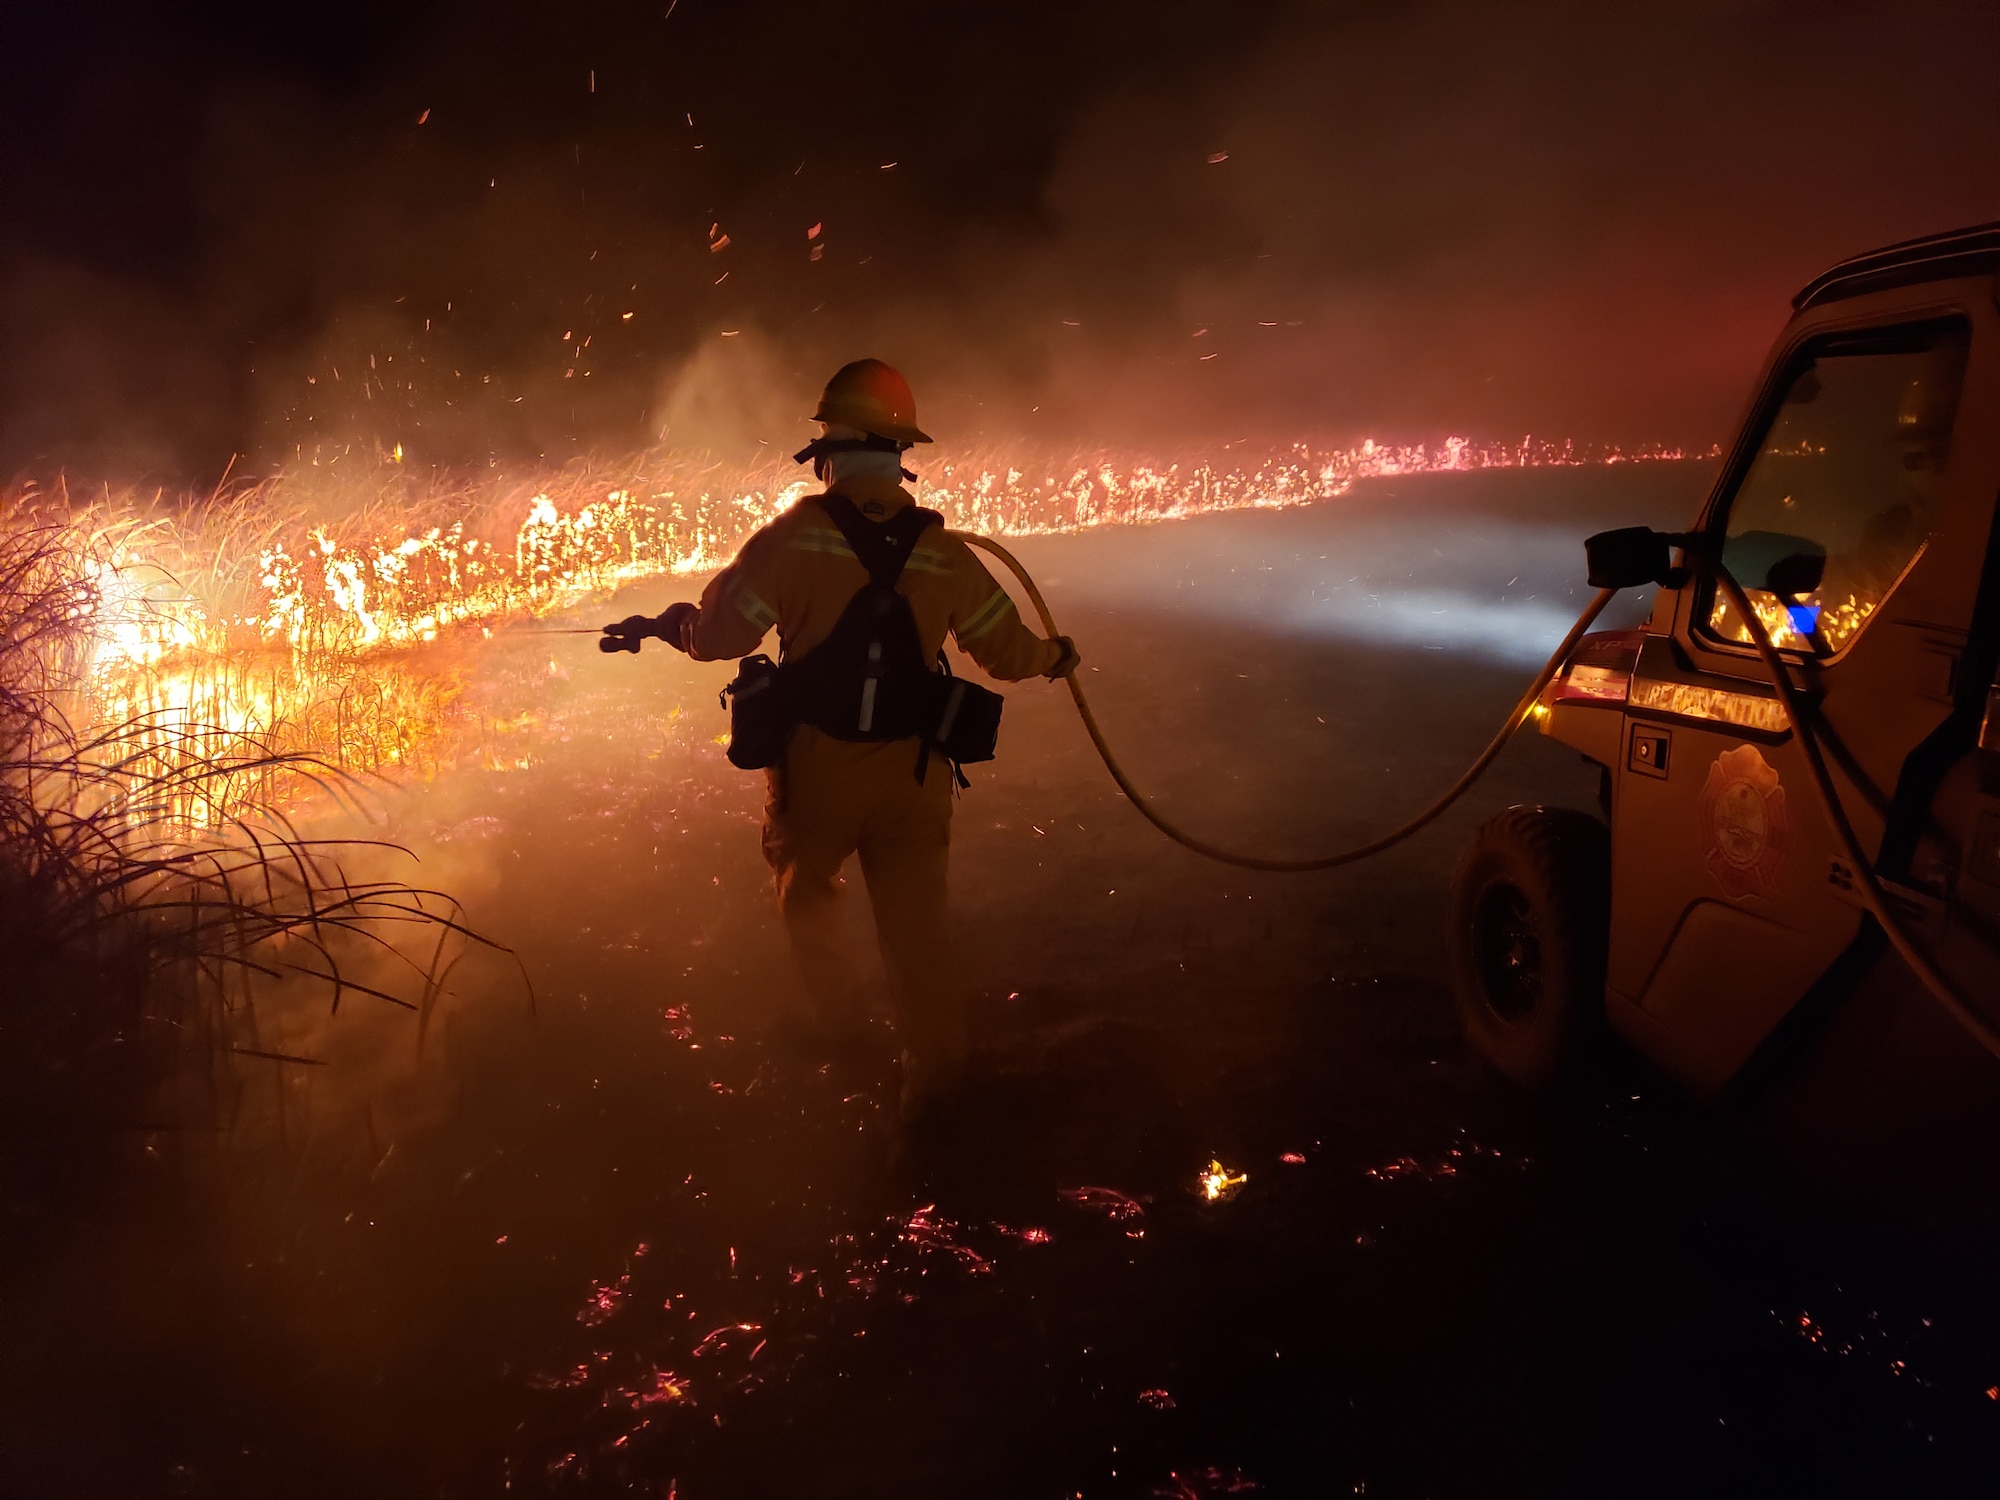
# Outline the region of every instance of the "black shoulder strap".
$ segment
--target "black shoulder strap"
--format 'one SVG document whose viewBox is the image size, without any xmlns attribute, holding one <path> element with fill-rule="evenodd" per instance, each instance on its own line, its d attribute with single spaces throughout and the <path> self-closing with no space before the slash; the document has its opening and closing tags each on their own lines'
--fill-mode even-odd
<svg viewBox="0 0 2000 1500">
<path fill-rule="evenodd" d="M 939 513 L 911 505 L 884 522 L 872 522 L 863 517 L 852 500 L 835 492 L 815 497 L 839 530 L 876 586 L 892 586 L 900 575 L 919 538 L 933 524 L 943 524 Z"/>
</svg>

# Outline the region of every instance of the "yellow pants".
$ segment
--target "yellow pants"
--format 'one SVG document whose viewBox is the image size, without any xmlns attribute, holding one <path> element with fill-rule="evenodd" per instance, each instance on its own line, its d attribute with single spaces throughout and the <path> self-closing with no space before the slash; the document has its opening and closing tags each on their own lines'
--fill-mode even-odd
<svg viewBox="0 0 2000 1500">
<path fill-rule="evenodd" d="M 897 1029 L 904 1046 L 926 1062 L 947 1065 L 962 1060 L 967 1046 L 967 1011 L 952 968 L 946 909 L 946 884 L 952 796 L 951 769 L 943 758 L 932 757 L 921 785 L 915 777 L 917 746 L 914 740 L 850 744 L 804 726 L 795 732 L 783 770 L 771 772 L 763 838 L 764 855 L 775 873 L 781 911 L 816 1019 L 832 1026 L 860 1019 L 863 1013 L 853 961 L 839 924 L 840 870 L 849 856 L 858 853 L 889 978 Z"/>
</svg>

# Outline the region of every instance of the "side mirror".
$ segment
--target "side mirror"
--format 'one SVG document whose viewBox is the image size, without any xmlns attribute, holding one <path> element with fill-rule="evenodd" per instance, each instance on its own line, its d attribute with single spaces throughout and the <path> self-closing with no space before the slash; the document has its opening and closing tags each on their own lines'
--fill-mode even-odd
<svg viewBox="0 0 2000 1500">
<path fill-rule="evenodd" d="M 1824 578 L 1825 556 L 1800 551 L 1772 562 L 1766 572 L 1764 586 L 1768 591 L 1782 599 L 1793 600 L 1817 590 Z"/>
<path fill-rule="evenodd" d="M 1764 530 L 1748 530 L 1725 538 L 1720 560 L 1745 588 L 1763 589 L 1783 597 L 1809 593 L 1819 586 L 1825 566 L 1825 547 L 1814 539 L 1796 534 Z"/>
<path fill-rule="evenodd" d="M 1585 543 L 1589 583 L 1591 587 L 1620 589 L 1661 582 L 1671 568 L 1670 538 L 1647 527 L 1626 527 L 1599 533 L 1588 538 Z"/>
</svg>

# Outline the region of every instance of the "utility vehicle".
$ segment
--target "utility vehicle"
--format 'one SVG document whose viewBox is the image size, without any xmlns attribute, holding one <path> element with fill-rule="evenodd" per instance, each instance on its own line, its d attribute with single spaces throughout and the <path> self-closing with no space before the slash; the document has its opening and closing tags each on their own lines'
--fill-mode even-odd
<svg viewBox="0 0 2000 1500">
<path fill-rule="evenodd" d="M 1640 629 L 1584 636 L 1533 709 L 1541 730 L 1602 767 L 1599 812 L 1517 806 L 1483 827 L 1454 878 L 1451 945 L 1457 1005 L 1472 1041 L 1502 1072 L 1531 1085 L 1557 1080 L 1605 1029 L 1686 1088 L 1746 1113 L 1823 1162 L 1961 1227 L 2000 1225 L 2000 682 L 2000 223 L 1899 244 L 1836 264 L 1799 292 L 1710 496 L 1687 534 L 1615 533 L 1591 540 L 1594 584 L 1659 584 L 1650 620 Z M 1868 868 L 1859 871 L 1836 827 L 1842 815 Z M 1748 602 L 1766 639 L 1761 650 L 1736 601 Z M 1775 678 L 1779 664 L 1790 677 L 1795 721 Z"/>
</svg>

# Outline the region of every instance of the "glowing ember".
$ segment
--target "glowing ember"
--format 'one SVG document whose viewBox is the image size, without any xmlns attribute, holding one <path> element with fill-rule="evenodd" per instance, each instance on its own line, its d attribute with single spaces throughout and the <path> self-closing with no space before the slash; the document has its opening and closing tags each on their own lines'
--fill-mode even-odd
<svg viewBox="0 0 2000 1500">
<path fill-rule="evenodd" d="M 1439 1181 L 1456 1177 L 1463 1167 L 1480 1158 L 1502 1159 L 1502 1152 L 1470 1140 L 1461 1134 L 1455 1143 L 1429 1162 L 1410 1156 L 1399 1157 L 1380 1166 L 1367 1169 L 1365 1176 L 1383 1182 L 1403 1180 Z M 1515 1158 L 1517 1165 L 1526 1166 L 1526 1158 Z"/>
<path fill-rule="evenodd" d="M 1062 1201 L 1073 1206 L 1099 1213 L 1114 1222 L 1136 1221 L 1144 1216 L 1144 1208 L 1139 1202 L 1114 1189 L 1094 1186 L 1082 1186 L 1077 1188 L 1060 1190 L 1059 1196 Z"/>
<path fill-rule="evenodd" d="M 610 1393 L 610 1398 L 636 1409 L 663 1404 L 678 1404 L 688 1400 L 691 1387 L 689 1382 L 673 1373 L 656 1367 L 644 1378 L 633 1386 L 617 1388 Z"/>
<path fill-rule="evenodd" d="M 1445 1159 L 1428 1167 L 1413 1157 L 1403 1156 L 1377 1167 L 1368 1169 L 1366 1176 L 1383 1181 L 1392 1181 L 1407 1178 L 1420 1178 L 1432 1180 L 1456 1175 L 1456 1165 Z"/>
<path fill-rule="evenodd" d="M 1212 1159 L 1208 1167 L 1198 1178 L 1199 1188 L 1204 1198 L 1210 1202 L 1221 1201 L 1233 1196 L 1248 1180 L 1248 1173 L 1233 1173 L 1217 1159 Z"/>
<path fill-rule="evenodd" d="M 920 1254 L 942 1254 L 948 1256 L 969 1274 L 985 1274 L 991 1272 L 991 1263 L 981 1254 L 957 1238 L 958 1225 L 937 1215 L 934 1203 L 918 1209 L 898 1228 L 898 1242 L 913 1248 Z"/>
<path fill-rule="evenodd" d="M 996 1221 L 992 1227 L 999 1233 L 1017 1239 L 1028 1244 L 1047 1244 L 1052 1242 L 1052 1236 L 1047 1229 L 1033 1226 L 1017 1228 Z"/>
<path fill-rule="evenodd" d="M 593 1282 L 592 1290 L 577 1315 L 577 1321 L 588 1327 L 595 1327 L 605 1322 L 617 1312 L 629 1288 L 631 1278 L 629 1274 L 620 1276 L 615 1282 Z"/>
<path fill-rule="evenodd" d="M 698 1343 L 692 1352 L 697 1359 L 715 1353 L 741 1341 L 743 1335 L 761 1332 L 762 1324 L 746 1322 L 722 1326 L 711 1331 Z M 758 1340 L 758 1347 L 762 1347 L 763 1340 Z"/>
<path fill-rule="evenodd" d="M 1162 1500 L 1197 1500 L 1201 1497 L 1222 1494 L 1241 1494 L 1255 1492 L 1260 1486 L 1238 1469 L 1225 1470 L 1212 1466 L 1198 1473 L 1184 1475 L 1176 1471 L 1170 1471 L 1167 1485 L 1153 1487 L 1152 1494 Z"/>
<path fill-rule="evenodd" d="M 592 1372 L 589 1363 L 579 1363 L 560 1375 L 534 1374 L 528 1376 L 526 1382 L 529 1388 L 537 1390 L 554 1390 L 577 1388 L 589 1382 Z"/>
</svg>

